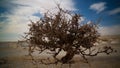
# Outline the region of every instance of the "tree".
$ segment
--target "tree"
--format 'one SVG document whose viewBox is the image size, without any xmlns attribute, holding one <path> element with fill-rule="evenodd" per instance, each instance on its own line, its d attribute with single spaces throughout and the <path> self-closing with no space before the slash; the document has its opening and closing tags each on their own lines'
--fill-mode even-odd
<svg viewBox="0 0 120 68">
<path fill-rule="evenodd" d="M 97 46 L 101 46 L 96 44 L 99 43 L 101 39 L 100 38 L 100 34 L 97 29 L 99 29 L 98 28 L 97 24 L 90 22 L 92 23 L 81 23 L 80 21 L 82 16 L 76 13 L 70 12 L 66 10 L 64 10 L 58 6 L 58 12 L 54 14 L 52 14 L 49 12 L 45 13 L 43 17 L 38 21 L 34 22 L 31 21 L 31 24 L 29 24 L 29 32 L 27 32 L 25 37 L 24 37 L 26 41 L 29 45 L 29 55 L 33 57 L 32 53 L 36 50 L 40 52 L 40 54 L 46 50 L 48 50 L 51 52 L 47 54 L 52 54 L 54 59 L 55 59 L 55 62 L 52 63 L 56 63 L 60 62 L 64 64 L 66 63 L 70 63 L 70 60 L 77 54 L 82 56 L 86 61 L 88 63 L 86 56 L 96 56 L 100 53 L 104 53 L 109 54 L 113 52 L 113 49 L 109 46 L 110 47 L 106 46 L 105 47 L 101 49 L 97 48 Z M 65 53 L 67 54 L 60 59 L 59 60 L 56 56 L 62 51 L 67 52 Z M 42 60 L 41 59 L 41 63 L 47 64 L 51 64 L 50 63 L 46 63 Z"/>
</svg>

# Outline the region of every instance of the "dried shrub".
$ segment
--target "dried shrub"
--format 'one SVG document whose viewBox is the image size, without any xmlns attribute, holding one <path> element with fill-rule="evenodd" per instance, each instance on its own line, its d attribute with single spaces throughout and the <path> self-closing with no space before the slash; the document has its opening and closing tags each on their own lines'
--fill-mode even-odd
<svg viewBox="0 0 120 68">
<path fill-rule="evenodd" d="M 58 12 L 54 14 L 52 14 L 49 12 L 45 13 L 43 17 L 38 21 L 34 22 L 31 21 L 31 24 L 29 24 L 29 32 L 25 33 L 27 35 L 23 38 L 25 38 L 25 40 L 29 45 L 29 55 L 33 58 L 34 55 L 31 54 L 35 52 L 33 51 L 39 51 L 39 55 L 40 54 L 46 50 L 50 50 L 48 51 L 51 52 L 46 54 L 52 54 L 52 55 L 55 60 L 55 62 L 46 63 L 42 60 L 40 60 L 41 63 L 46 64 L 58 63 L 59 62 L 63 64 L 68 63 L 70 63 L 70 61 L 75 55 L 79 55 L 88 63 L 86 56 L 96 56 L 101 53 L 104 53 L 109 54 L 113 52 L 113 49 L 109 46 L 104 46 L 104 48 L 97 48 L 101 45 L 96 45 L 101 41 L 103 41 L 100 38 L 100 33 L 98 33 L 98 28 L 97 24 L 93 23 L 92 22 L 87 24 L 83 23 L 80 23 L 81 18 L 82 16 L 78 14 L 70 12 L 66 10 L 64 10 L 58 6 Z M 56 56 L 62 51 L 67 52 L 65 53 L 67 54 L 60 59 L 59 60 Z"/>
</svg>

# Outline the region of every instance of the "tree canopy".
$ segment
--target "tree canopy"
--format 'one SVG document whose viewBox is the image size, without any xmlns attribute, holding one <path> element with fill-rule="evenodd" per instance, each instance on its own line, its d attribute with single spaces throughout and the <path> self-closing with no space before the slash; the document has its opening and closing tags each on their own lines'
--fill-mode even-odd
<svg viewBox="0 0 120 68">
<path fill-rule="evenodd" d="M 60 7 L 58 5 L 58 12 L 56 13 L 50 13 L 49 11 L 44 14 L 43 17 L 40 18 L 40 20 L 35 22 L 31 21 L 31 24 L 29 24 L 29 32 L 26 33 L 25 40 L 29 45 L 29 55 L 33 57 L 32 52 L 33 54 L 35 50 L 39 51 L 39 55 L 40 54 L 46 50 L 50 50 L 48 51 L 51 52 L 46 54 L 52 54 L 52 55 L 55 60 L 55 62 L 50 62 L 52 63 L 56 63 L 60 62 L 64 64 L 66 63 L 70 63 L 70 61 L 75 55 L 79 55 L 88 63 L 86 56 L 96 56 L 100 53 L 104 53 L 108 54 L 113 52 L 113 49 L 109 46 L 105 46 L 101 49 L 96 47 L 101 45 L 98 45 L 101 39 L 100 38 L 100 33 L 98 32 L 98 28 L 97 24 L 93 23 L 94 22 L 86 23 L 82 23 L 81 20 L 82 15 L 73 12 L 67 11 L 69 10 L 64 10 Z M 65 53 L 67 54 L 60 59 L 56 57 L 61 51 L 67 52 Z M 51 63 L 46 63 L 42 60 L 41 59 L 41 63 L 45 64 L 49 64 Z"/>
</svg>

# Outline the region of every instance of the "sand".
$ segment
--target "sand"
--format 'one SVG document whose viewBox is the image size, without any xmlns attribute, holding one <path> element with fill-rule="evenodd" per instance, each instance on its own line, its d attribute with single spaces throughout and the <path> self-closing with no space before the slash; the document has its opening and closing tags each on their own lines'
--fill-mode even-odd
<svg viewBox="0 0 120 68">
<path fill-rule="evenodd" d="M 39 63 L 36 65 L 33 64 L 30 58 L 31 57 L 25 56 L 29 53 L 28 52 L 27 50 L 22 48 L 23 47 L 16 47 L 19 45 L 15 42 L 1 42 L 0 45 L 0 68 L 61 68 L 61 65 L 59 62 L 57 65 L 53 64 L 48 65 L 40 64 Z M 110 55 L 106 55 L 102 54 L 95 57 L 88 57 L 89 64 L 85 63 L 83 63 L 83 60 L 76 55 L 73 60 L 76 62 L 73 64 L 71 64 L 71 68 L 120 68 L 120 44 L 118 41 L 117 43 L 113 43 L 111 44 L 113 48 L 117 50 L 117 53 L 114 53 Z M 64 64 L 63 66 L 62 64 L 62 68 L 69 68 L 69 64 Z M 41 58 L 47 57 L 46 55 L 40 57 L 43 57 Z"/>
</svg>

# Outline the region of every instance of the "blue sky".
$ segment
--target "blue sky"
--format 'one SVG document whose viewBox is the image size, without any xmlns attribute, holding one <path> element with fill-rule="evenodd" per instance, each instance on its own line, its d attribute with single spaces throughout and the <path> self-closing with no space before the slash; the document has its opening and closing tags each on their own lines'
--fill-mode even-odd
<svg viewBox="0 0 120 68">
<path fill-rule="evenodd" d="M 120 24 L 120 1 L 118 0 L 110 0 L 112 1 L 108 0 L 75 0 L 76 2 L 75 1 L 76 5 L 75 4 L 76 8 L 80 10 L 79 12 L 85 16 L 87 18 L 94 21 L 99 18 L 102 17 L 102 22 L 100 24 L 104 26 L 109 26 L 116 25 Z M 113 13 L 115 14 L 111 14 L 109 13 L 116 9 L 119 8 L 119 12 Z M 104 6 L 101 6 L 101 8 L 105 8 L 104 9 L 100 11 L 100 4 Z M 95 5 L 96 3 L 96 6 L 93 6 L 91 9 L 90 6 Z M 95 7 L 98 7 L 99 9 L 96 8 L 95 10 Z"/>
<path fill-rule="evenodd" d="M 24 32 L 28 31 L 28 27 L 27 24 L 29 23 L 29 19 L 33 20 L 34 21 L 38 20 L 42 15 L 44 13 L 48 10 L 51 10 L 52 12 L 56 12 L 55 7 L 56 7 L 55 3 L 60 3 L 61 5 L 61 7 L 79 14 L 83 15 L 84 21 L 91 21 L 95 22 L 97 19 L 101 17 L 102 19 L 102 21 L 100 23 L 100 28 L 99 30 L 101 34 L 105 35 L 109 35 L 120 34 L 120 15 L 120 0 L 0 0 L 0 41 L 15 41 L 21 38 L 21 34 L 22 36 Z"/>
</svg>

